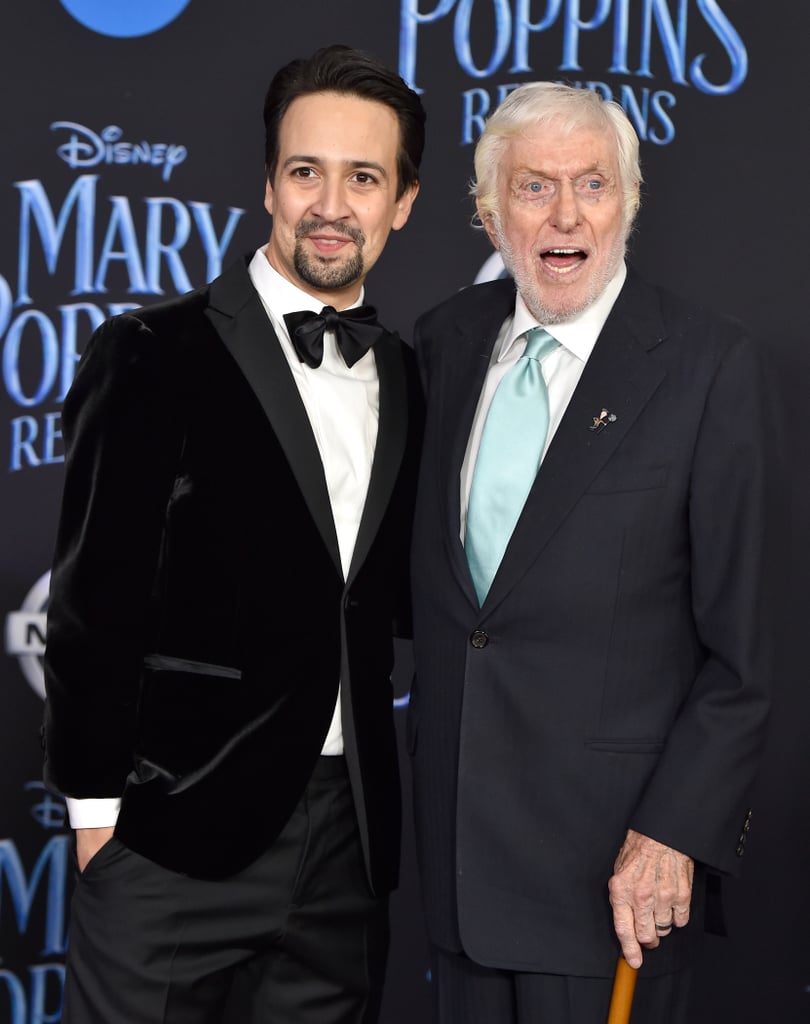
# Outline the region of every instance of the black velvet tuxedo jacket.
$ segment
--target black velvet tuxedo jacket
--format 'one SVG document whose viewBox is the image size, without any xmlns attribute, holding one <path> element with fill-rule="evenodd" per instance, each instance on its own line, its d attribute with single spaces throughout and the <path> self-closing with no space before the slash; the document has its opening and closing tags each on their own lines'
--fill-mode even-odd
<svg viewBox="0 0 810 1024">
<path fill-rule="evenodd" d="M 407 560 L 421 418 L 413 353 L 391 334 L 375 347 L 380 393 L 379 428 L 370 484 L 348 579 L 344 581 L 327 487 L 315 439 L 284 355 L 242 261 L 204 290 L 107 321 L 91 339 L 64 407 L 66 482 L 52 578 L 46 657 L 46 780 L 62 793 L 80 798 L 124 795 L 116 833 L 127 846 L 172 869 L 199 877 L 222 878 L 246 866 L 272 844 L 300 797 L 321 751 L 341 680 L 345 753 L 374 891 L 385 892 L 397 882 L 401 809 L 392 718 L 392 620 L 407 609 Z"/>
<path fill-rule="evenodd" d="M 429 403 L 414 530 L 413 583 L 416 676 L 407 726 L 414 768 L 418 850 L 431 940 L 492 967 L 586 976 L 612 975 L 618 951 L 606 887 L 628 827 L 690 855 L 698 862 L 692 925 L 665 938 L 659 950 L 645 955 L 644 972 L 669 972 L 689 957 L 702 924 L 703 871 L 737 872 L 749 825 L 749 799 L 767 707 L 760 628 L 765 446 L 757 355 L 737 324 L 702 313 L 630 274 L 606 323 L 544 460 L 483 608 L 478 606 L 459 535 L 459 476 L 474 413 L 497 333 L 515 304 L 514 284 L 500 281 L 467 289 L 419 320 L 414 341 Z M 616 417 L 602 429 L 590 430 L 604 408 Z"/>
</svg>

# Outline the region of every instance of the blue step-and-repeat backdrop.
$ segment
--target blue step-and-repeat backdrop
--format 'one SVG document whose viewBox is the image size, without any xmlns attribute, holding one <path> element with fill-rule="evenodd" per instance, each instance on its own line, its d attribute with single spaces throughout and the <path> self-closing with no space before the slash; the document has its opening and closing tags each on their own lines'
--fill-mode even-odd
<svg viewBox="0 0 810 1024">
<path fill-rule="evenodd" d="M 472 149 L 487 115 L 514 84 L 540 78 L 560 79 L 614 98 L 628 111 L 642 140 L 645 197 L 631 256 L 644 275 L 749 323 L 768 346 L 779 423 L 772 454 L 785 467 L 778 645 L 773 671 L 776 700 L 744 880 L 725 887 L 728 938 L 712 938 L 700 973 L 694 1016 L 695 1024 L 796 1024 L 810 1020 L 810 694 L 805 650 L 810 606 L 810 349 L 807 323 L 810 237 L 806 81 L 810 11 L 800 0 L 308 0 L 260 4 L 250 0 L 8 0 L 0 14 L 0 349 L 0 452 L 2 564 L 0 595 L 5 654 L 0 660 L 0 1024 L 46 1024 L 59 1020 L 73 868 L 64 805 L 41 786 L 42 657 L 50 559 L 62 479 L 61 405 L 90 330 L 110 314 L 194 288 L 267 239 L 270 224 L 264 211 L 262 96 L 279 65 L 333 41 L 372 50 L 422 93 L 429 120 L 420 198 L 407 228 L 394 236 L 368 283 L 369 298 L 406 338 L 418 313 L 479 277 L 497 275 L 486 238 L 470 226 Z M 383 1024 L 410 1024 L 427 1019 L 430 983 L 410 834 L 407 828 L 403 880 L 394 901 L 393 942 Z M 409 648 L 402 644 L 397 664 L 397 716 L 408 699 Z"/>
</svg>

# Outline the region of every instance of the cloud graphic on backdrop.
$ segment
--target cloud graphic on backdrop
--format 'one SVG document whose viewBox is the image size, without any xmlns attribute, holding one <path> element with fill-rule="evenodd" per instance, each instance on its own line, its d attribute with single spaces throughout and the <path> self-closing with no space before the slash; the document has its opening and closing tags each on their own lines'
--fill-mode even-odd
<svg viewBox="0 0 810 1024">
<path fill-rule="evenodd" d="M 493 252 L 482 266 L 478 272 L 474 280 L 475 284 L 483 283 L 503 278 L 510 276 L 509 275 L 503 263 L 500 252 Z"/>
<path fill-rule="evenodd" d="M 107 0 L 59 0 L 65 10 L 86 27 L 100 34 L 120 38 L 141 36 L 158 31 L 170 23 L 188 6 L 189 0 Z"/>
</svg>

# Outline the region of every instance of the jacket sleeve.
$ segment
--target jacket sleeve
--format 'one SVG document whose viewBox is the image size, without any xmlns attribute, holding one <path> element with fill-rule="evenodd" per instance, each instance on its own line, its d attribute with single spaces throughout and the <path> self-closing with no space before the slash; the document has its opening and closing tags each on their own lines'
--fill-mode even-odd
<svg viewBox="0 0 810 1024">
<path fill-rule="evenodd" d="M 52 571 L 45 659 L 46 704 L 43 736 L 46 755 L 45 780 L 50 786 L 74 798 L 119 796 L 131 767 L 139 678 L 146 635 L 150 592 L 160 555 L 161 533 L 182 438 L 171 387 L 172 376 L 167 347 L 137 318 L 127 314 L 104 323 L 89 342 L 63 410 L 63 430 L 67 450 L 64 493 Z"/>
<path fill-rule="evenodd" d="M 732 345 L 719 365 L 706 402 L 693 455 L 688 511 L 691 558 L 692 612 L 705 660 L 678 714 L 659 763 L 630 822 L 631 827 L 724 872 L 738 873 L 750 822 L 750 798 L 765 730 L 769 699 L 770 603 L 767 597 L 767 552 L 769 529 L 765 413 L 762 395 L 763 372 L 756 347 L 745 337 Z"/>
</svg>

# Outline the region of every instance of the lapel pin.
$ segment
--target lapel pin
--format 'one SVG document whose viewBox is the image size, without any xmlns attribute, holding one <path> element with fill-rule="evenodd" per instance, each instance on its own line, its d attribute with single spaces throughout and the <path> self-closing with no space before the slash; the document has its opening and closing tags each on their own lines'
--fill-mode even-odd
<svg viewBox="0 0 810 1024">
<path fill-rule="evenodd" d="M 617 416 L 608 410 L 603 408 L 598 416 L 592 417 L 592 424 L 587 427 L 591 432 L 600 432 L 610 423 L 617 421 Z"/>
</svg>

